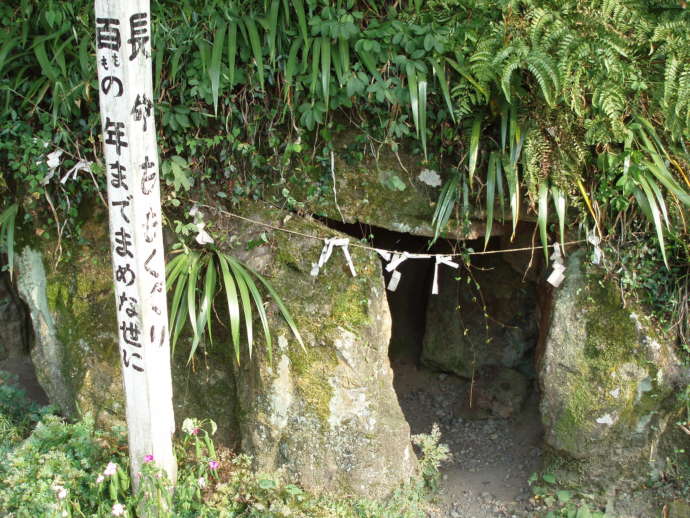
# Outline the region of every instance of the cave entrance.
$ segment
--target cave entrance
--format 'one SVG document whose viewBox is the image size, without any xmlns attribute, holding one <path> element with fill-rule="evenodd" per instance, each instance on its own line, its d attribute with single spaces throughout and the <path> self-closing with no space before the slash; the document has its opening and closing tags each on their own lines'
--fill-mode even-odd
<svg viewBox="0 0 690 518">
<path fill-rule="evenodd" d="M 35 368 L 30 356 L 30 348 L 33 335 L 27 309 L 19 297 L 14 286 L 11 282 L 7 272 L 1 272 L 0 277 L 0 383 L 17 386 L 25 391 L 29 399 L 41 405 L 48 405 L 48 398 L 37 380 Z"/>
<path fill-rule="evenodd" d="M 401 408 L 413 434 L 429 433 L 435 422 L 440 427 L 443 442 L 449 446 L 454 459 L 443 468 L 443 504 L 448 516 L 502 516 L 505 509 L 520 511 L 529 495 L 528 477 L 540 467 L 542 432 L 539 410 L 539 393 L 535 364 L 539 340 L 540 302 L 545 299 L 542 278 L 541 249 L 534 252 L 502 253 L 471 256 L 469 268 L 463 265 L 457 270 L 441 265 L 438 273 L 439 295 L 432 295 L 434 260 L 408 259 L 397 268 L 402 275 L 396 291 L 387 293 L 392 320 L 392 333 L 389 350 L 395 388 Z M 440 240 L 429 250 L 427 238 L 359 224 L 350 225 L 328 221 L 328 225 L 358 238 L 365 238 L 377 248 L 415 253 L 453 253 L 464 247 L 483 251 L 484 239 L 463 242 Z M 522 223 L 512 244 L 502 237 L 492 237 L 486 250 L 497 251 L 530 246 L 534 235 L 534 225 Z M 384 270 L 386 285 L 392 275 Z"/>
</svg>

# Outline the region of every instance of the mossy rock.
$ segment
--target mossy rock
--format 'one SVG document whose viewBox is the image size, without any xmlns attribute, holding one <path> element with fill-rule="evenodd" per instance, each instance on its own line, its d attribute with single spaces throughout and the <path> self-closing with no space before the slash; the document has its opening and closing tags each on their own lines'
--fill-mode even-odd
<svg viewBox="0 0 690 518">
<path fill-rule="evenodd" d="M 426 168 L 422 157 L 411 153 L 402 146 L 394 153 L 389 146 L 377 146 L 376 156 L 372 155 L 368 147 L 359 139 L 356 131 L 347 130 L 333 134 L 333 161 L 326 165 L 306 160 L 297 166 L 293 174 L 282 183 L 276 183 L 268 193 L 277 199 L 284 200 L 283 189 L 288 189 L 290 197 L 303 203 L 306 211 L 344 223 L 361 223 L 380 227 L 388 230 L 422 236 L 434 236 L 434 230 L 431 224 L 437 201 L 442 188 L 440 184 L 448 179 Z M 452 219 L 443 234 L 456 239 L 475 239 L 485 234 L 484 213 L 472 214 L 472 222 L 465 226 Z M 494 222 L 492 234 L 498 235 L 503 233 L 503 225 Z"/>
<path fill-rule="evenodd" d="M 41 249 L 26 247 L 20 253 L 17 262 L 19 294 L 28 306 L 34 333 L 31 355 L 39 382 L 53 404 L 57 404 L 65 415 L 75 417 L 91 413 L 99 425 L 104 427 L 125 423 L 125 409 L 117 332 L 116 312 L 107 219 L 103 213 L 96 213 L 83 228 L 81 243 L 63 243 L 64 250 L 59 262 L 51 245 L 43 245 Z M 212 418 L 219 424 L 218 441 L 225 444 L 234 444 L 236 440 L 234 381 L 229 360 L 218 361 L 215 353 L 192 367 L 187 365 L 187 357 L 182 353 L 187 337 L 180 338 L 180 352 L 173 363 L 173 393 L 178 425 L 185 417 Z"/>
<path fill-rule="evenodd" d="M 270 471 L 283 466 L 308 489 L 318 492 L 353 493 L 375 497 L 385 496 L 414 473 L 416 460 L 410 444 L 409 427 L 403 416 L 396 397 L 388 355 L 391 321 L 384 288 L 380 261 L 376 253 L 350 246 L 350 252 L 358 276 L 352 276 L 340 250 L 336 250 L 317 276 L 310 275 L 312 263 L 317 261 L 324 244 L 322 240 L 272 230 L 209 211 L 206 217 L 217 235 L 233 235 L 222 247 L 269 280 L 293 315 L 304 341 L 304 349 L 297 343 L 273 303 L 267 306 L 273 337 L 273 360 L 269 361 L 266 349 L 256 343 L 251 360 L 245 350 L 238 375 L 239 415 L 243 448 L 255 457 L 257 471 Z M 244 216 L 287 230 L 315 236 L 330 237 L 336 233 L 319 223 L 254 203 L 246 203 L 237 211 Z M 250 247 L 263 232 L 266 241 L 261 247 Z"/>
<path fill-rule="evenodd" d="M 542 394 L 541 412 L 545 430 L 545 442 L 559 454 L 581 461 L 591 478 L 605 480 L 608 476 L 636 478 L 648 476 L 657 458 L 656 446 L 678 408 L 677 389 L 687 383 L 687 372 L 674 354 L 673 340 L 657 329 L 641 308 L 629 301 L 624 305 L 619 289 L 600 269 L 584 263 L 585 253 L 581 251 L 570 255 L 567 265 L 566 280 L 554 295 L 551 323 L 546 339 L 540 371 Z"/>
</svg>

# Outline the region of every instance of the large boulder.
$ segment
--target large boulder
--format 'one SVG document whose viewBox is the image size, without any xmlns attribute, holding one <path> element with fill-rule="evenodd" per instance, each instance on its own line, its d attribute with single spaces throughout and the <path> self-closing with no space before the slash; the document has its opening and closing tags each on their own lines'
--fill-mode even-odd
<svg viewBox="0 0 690 518">
<path fill-rule="evenodd" d="M 656 458 L 659 439 L 674 420 L 674 414 L 679 410 L 678 389 L 688 384 L 688 370 L 684 369 L 674 353 L 673 340 L 659 331 L 641 309 L 629 300 L 624 304 L 619 289 L 599 268 L 585 264 L 584 250 L 569 255 L 565 282 L 555 291 L 550 326 L 546 337 L 539 375 L 542 392 L 541 412 L 545 431 L 545 442 L 557 453 L 586 467 L 588 475 L 595 480 L 606 481 L 608 476 L 630 480 L 648 475 Z"/>
<path fill-rule="evenodd" d="M 345 130 L 333 134 L 331 145 L 334 150 L 325 166 L 316 165 L 314 160 L 297 165 L 292 175 L 283 183 L 277 182 L 270 190 L 276 199 L 299 200 L 309 212 L 340 222 L 368 224 L 397 232 L 429 237 L 434 236 L 434 230 L 431 224 L 436 204 L 443 184 L 448 178 L 425 166 L 421 155 L 412 153 L 408 148 L 416 143 L 408 142 L 409 146 L 401 145 L 395 153 L 388 144 L 376 147 L 375 155 L 357 131 Z M 484 235 L 487 231 L 483 213 L 472 214 L 473 220 L 468 224 L 452 218 L 449 224 L 444 230 L 444 234 L 455 239 L 475 239 Z M 496 221 L 492 227 L 492 235 L 503 235 L 504 225 Z"/>
<path fill-rule="evenodd" d="M 304 486 L 312 490 L 380 497 L 388 494 L 400 483 L 413 475 L 417 462 L 410 443 L 409 427 L 402 414 L 393 386 L 393 375 L 388 358 L 391 320 L 386 298 L 380 261 L 375 253 L 351 247 L 350 252 L 358 275 L 353 278 L 340 250 L 336 249 L 327 264 L 316 277 L 310 275 L 312 263 L 317 261 L 324 243 L 302 235 L 333 236 L 334 232 L 317 222 L 288 217 L 282 212 L 253 204 L 243 207 L 242 214 L 256 220 L 303 235 L 288 234 L 209 212 L 207 218 L 218 235 L 233 235 L 232 242 L 223 246 L 232 254 L 269 279 L 292 313 L 304 339 L 305 349 L 299 346 L 272 303 L 268 308 L 275 341 L 273 360 L 269 362 L 265 348 L 255 347 L 251 361 L 245 354 L 238 378 L 238 400 L 243 449 L 254 456 L 257 469 L 269 471 L 281 467 L 297 477 Z M 247 252 L 245 244 L 261 242 L 261 234 L 266 244 Z"/>
<path fill-rule="evenodd" d="M 496 255 L 481 261 L 481 269 L 473 269 L 473 279 L 467 279 L 467 274 L 441 266 L 439 270 L 439 294 L 430 296 L 427 308 L 427 324 L 421 359 L 422 363 L 431 368 L 470 378 L 483 366 L 501 366 L 509 368 L 521 368 L 529 373 L 530 363 L 524 361 L 525 354 L 535 346 L 538 336 L 536 321 L 536 291 L 534 283 L 523 281 L 522 277 L 514 272 L 510 265 Z M 455 280 L 462 274 L 460 281 Z"/>
</svg>

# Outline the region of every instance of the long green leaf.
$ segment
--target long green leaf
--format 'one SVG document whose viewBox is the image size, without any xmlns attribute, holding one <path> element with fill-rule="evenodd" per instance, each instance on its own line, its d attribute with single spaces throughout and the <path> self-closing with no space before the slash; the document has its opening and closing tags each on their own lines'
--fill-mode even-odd
<svg viewBox="0 0 690 518">
<path fill-rule="evenodd" d="M 641 186 L 645 196 L 636 195 L 639 204 L 641 199 L 646 200 L 647 211 L 642 211 L 647 213 L 648 217 L 651 215 L 651 219 L 654 225 L 656 231 L 663 260 L 667 268 L 669 268 L 665 249 L 664 230 L 660 212 L 654 194 L 643 174 L 637 176 L 639 185 Z M 644 208 L 644 203 L 640 205 Z"/>
<path fill-rule="evenodd" d="M 556 210 L 559 226 L 559 234 L 562 251 L 565 252 L 565 249 L 563 245 L 565 241 L 564 234 L 565 234 L 566 198 L 565 194 L 563 190 L 554 185 L 551 189 L 551 192 Z"/>
<path fill-rule="evenodd" d="M 458 197 L 459 176 L 455 174 L 450 181 L 445 184 L 440 194 L 432 219 L 432 225 L 434 229 L 434 236 L 430 245 L 436 241 L 447 224 L 450 218 L 454 206 Z"/>
<path fill-rule="evenodd" d="M 326 107 L 328 110 L 329 102 L 329 90 L 330 80 L 331 58 L 331 46 L 330 39 L 325 36 L 321 38 L 321 76 L 323 96 Z"/>
<path fill-rule="evenodd" d="M 479 141 L 481 130 L 481 117 L 476 117 L 473 123 L 470 139 L 469 160 L 468 173 L 470 186 L 471 186 L 476 169 L 479 149 Z"/>
<path fill-rule="evenodd" d="M 293 85 L 293 80 L 297 72 L 297 55 L 300 48 L 302 44 L 302 40 L 294 40 L 291 46 L 286 64 L 285 71 L 285 81 L 289 87 Z"/>
<path fill-rule="evenodd" d="M 254 281 L 241 264 L 235 261 L 235 266 L 237 270 L 242 277 L 251 295 L 254 302 L 254 305 L 260 318 L 266 342 L 266 347 L 270 364 L 272 361 L 272 339 L 268 322 L 268 320 L 263 303 L 263 299 L 254 282 Z"/>
<path fill-rule="evenodd" d="M 310 92 L 313 97 L 316 94 L 318 82 L 319 68 L 320 61 L 321 43 L 320 39 L 314 39 L 312 47 L 312 65 L 310 85 Z"/>
<path fill-rule="evenodd" d="M 195 332 L 189 354 L 188 363 L 191 361 L 203 335 L 203 328 L 205 324 L 210 334 L 211 325 L 210 316 L 213 298 L 215 293 L 216 275 L 215 262 L 213 256 L 209 255 L 205 265 L 206 269 L 204 280 L 204 286 L 201 295 L 198 314 L 196 316 L 196 328 L 199 332 Z M 212 341 L 212 337 L 209 333 L 209 340 Z"/>
<path fill-rule="evenodd" d="M 243 277 L 237 267 L 238 263 L 234 259 L 226 255 L 226 259 L 236 281 L 242 304 L 249 355 L 250 359 L 252 355 L 253 343 L 253 315 L 249 293 L 246 283 Z"/>
<path fill-rule="evenodd" d="M 410 106 L 412 111 L 413 119 L 418 138 L 420 134 L 419 118 L 419 95 L 417 77 L 416 69 L 414 63 L 408 62 L 406 65 L 406 71 L 408 83 L 408 87 L 410 98 Z"/>
<path fill-rule="evenodd" d="M 258 273 L 248 268 L 256 278 L 258 278 L 264 286 L 278 307 L 283 317 L 290 328 L 293 334 L 302 348 L 305 349 L 305 345 L 294 320 L 287 308 L 271 284 Z"/>
<path fill-rule="evenodd" d="M 268 41 L 270 61 L 271 63 L 275 62 L 276 45 L 278 18 L 279 9 L 280 5 L 279 0 L 273 0 L 270 7 L 268 27 Z"/>
<path fill-rule="evenodd" d="M 422 146 L 425 159 L 427 159 L 427 84 L 427 80 L 425 75 L 420 73 L 418 76 L 418 84 L 419 116 L 419 124 L 420 126 L 419 130 L 421 137 Z"/>
<path fill-rule="evenodd" d="M 258 76 L 261 88 L 264 89 L 264 71 L 262 51 L 258 30 L 254 19 L 250 17 L 244 17 L 243 19 L 244 25 L 247 31 L 252 52 L 257 69 Z"/>
<path fill-rule="evenodd" d="M 211 83 L 211 88 L 214 107 L 214 114 L 218 114 L 218 104 L 222 59 L 222 55 L 224 48 L 224 43 L 227 26 L 225 22 L 219 19 L 214 38 L 214 42 L 211 54 L 208 72 Z"/>
<path fill-rule="evenodd" d="M 500 161 L 495 151 L 490 154 L 487 174 L 486 195 L 486 225 L 484 249 L 485 251 L 490 240 L 493 221 L 497 172 Z"/>
<path fill-rule="evenodd" d="M 548 198 L 549 192 L 548 185 L 544 179 L 539 185 L 538 219 L 538 225 L 546 263 L 548 264 L 549 257 L 548 250 L 547 225 L 548 221 Z"/>
<path fill-rule="evenodd" d="M 298 23 L 304 42 L 305 46 L 309 45 L 308 44 L 308 35 L 306 15 L 303 0 L 293 0 L 293 6 L 297 15 Z"/>
<path fill-rule="evenodd" d="M 445 101 L 451 118 L 454 123 L 456 122 L 450 94 L 448 82 L 446 76 L 444 67 L 442 63 L 438 60 L 433 60 L 431 61 L 433 69 L 438 79 L 441 89 Z"/>
<path fill-rule="evenodd" d="M 338 40 L 338 49 L 343 77 L 340 87 L 344 86 L 347 81 L 347 77 L 353 72 L 350 69 L 350 52 L 349 43 L 347 39 L 341 37 Z"/>
<path fill-rule="evenodd" d="M 195 339 L 199 332 L 197 325 L 196 312 L 196 291 L 198 275 L 200 267 L 200 255 L 196 252 L 191 252 L 189 273 L 189 277 L 187 285 L 187 298 L 186 298 L 188 314 L 192 327 Z"/>
<path fill-rule="evenodd" d="M 228 25 L 228 78 L 231 89 L 235 84 L 236 67 L 237 45 L 237 22 L 233 21 Z"/>
<path fill-rule="evenodd" d="M 225 255 L 219 252 L 217 254 L 221 270 L 222 279 L 225 290 L 227 302 L 230 327 L 232 344 L 234 349 L 237 363 L 239 364 L 240 360 L 240 303 L 238 298 L 238 294 L 233 275 L 230 272 Z"/>
</svg>

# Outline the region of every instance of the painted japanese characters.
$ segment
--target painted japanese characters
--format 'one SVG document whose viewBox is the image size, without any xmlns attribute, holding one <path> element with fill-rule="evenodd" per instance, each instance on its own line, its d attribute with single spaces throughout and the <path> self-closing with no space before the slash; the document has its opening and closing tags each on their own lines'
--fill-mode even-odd
<svg viewBox="0 0 690 518">
<path fill-rule="evenodd" d="M 144 458 L 150 454 L 174 481 L 176 467 L 171 440 L 174 429 L 165 283 L 165 268 L 161 222 L 159 171 L 153 104 L 151 65 L 151 26 L 149 1 L 96 0 L 96 48 L 105 162 L 107 176 L 110 230 L 121 362 L 127 401 L 127 415 L 132 471 L 135 479 Z"/>
</svg>

